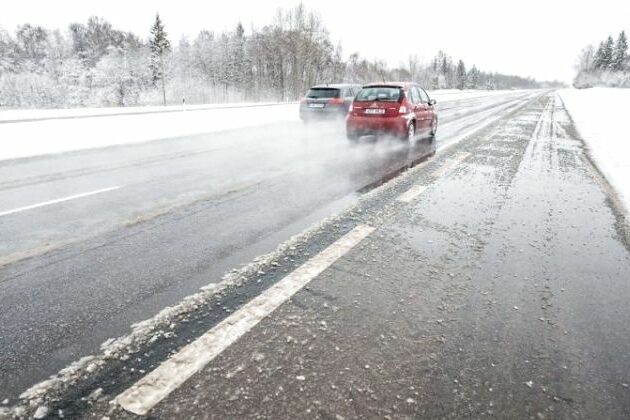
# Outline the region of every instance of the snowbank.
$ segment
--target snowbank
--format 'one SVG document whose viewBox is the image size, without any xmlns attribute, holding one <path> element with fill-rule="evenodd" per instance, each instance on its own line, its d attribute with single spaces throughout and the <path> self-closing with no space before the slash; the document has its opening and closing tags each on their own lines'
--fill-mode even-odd
<svg viewBox="0 0 630 420">
<path fill-rule="evenodd" d="M 29 121 L 43 119 L 55 119 L 82 118 L 94 116 L 108 116 L 126 114 L 170 113 L 171 112 L 192 111 L 251 107 L 280 105 L 283 103 L 266 102 L 262 103 L 239 103 L 217 104 L 187 105 L 163 106 L 114 107 L 92 108 L 47 109 L 0 110 L 0 123 L 8 122 Z"/>
<path fill-rule="evenodd" d="M 124 144 L 128 144 L 160 139 L 193 135 L 290 121 L 298 119 L 298 111 L 296 103 L 283 105 L 236 108 L 221 108 L 190 112 L 152 113 L 71 119 L 52 119 L 37 121 L 0 124 L 0 160 L 11 159 Z"/>
<path fill-rule="evenodd" d="M 630 135 L 627 130 L 626 121 L 630 104 L 630 89 L 600 88 L 578 90 L 574 89 L 567 89 L 559 91 L 560 95 L 580 134 L 584 139 L 595 162 L 604 175 L 617 191 L 627 209 L 630 209 Z"/>
</svg>

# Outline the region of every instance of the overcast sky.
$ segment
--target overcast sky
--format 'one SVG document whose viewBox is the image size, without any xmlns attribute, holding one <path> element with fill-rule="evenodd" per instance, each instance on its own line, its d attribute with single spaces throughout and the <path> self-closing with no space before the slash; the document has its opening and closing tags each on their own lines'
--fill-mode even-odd
<svg viewBox="0 0 630 420">
<path fill-rule="evenodd" d="M 414 53 L 428 60 L 441 48 L 455 58 L 463 58 L 468 66 L 474 63 L 482 69 L 535 77 L 540 80 L 558 79 L 570 82 L 573 75 L 573 65 L 581 48 L 587 44 L 597 42 L 610 33 L 615 35 L 623 29 L 630 33 L 630 0 L 600 0 L 593 2 L 561 0 L 527 0 L 523 1 L 493 0 L 458 1 L 450 0 L 381 1 L 303 0 L 308 9 L 319 11 L 334 42 L 341 41 L 345 55 L 356 51 L 366 57 L 383 59 L 396 66 Z M 219 31 L 232 28 L 240 20 L 248 30 L 252 24 L 258 28 L 271 21 L 278 7 L 288 8 L 297 4 L 300 0 L 273 0 L 269 1 L 241 0 L 224 1 L 201 0 L 2 0 L 0 27 L 13 31 L 18 24 L 27 22 L 64 30 L 70 22 L 85 22 L 90 15 L 102 16 L 116 27 L 146 37 L 156 10 L 162 15 L 171 39 L 176 42 L 183 34 L 193 38 L 200 29 Z"/>
</svg>

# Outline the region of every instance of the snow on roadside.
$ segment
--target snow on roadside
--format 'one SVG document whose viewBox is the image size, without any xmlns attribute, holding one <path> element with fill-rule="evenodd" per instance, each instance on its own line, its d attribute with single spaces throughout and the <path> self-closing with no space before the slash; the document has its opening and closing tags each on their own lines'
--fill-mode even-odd
<svg viewBox="0 0 630 420">
<path fill-rule="evenodd" d="M 191 112 L 154 113 L 73 119 L 55 119 L 38 121 L 0 124 L 0 160 L 10 159 L 96 148 L 115 145 L 136 143 L 160 139 L 194 135 L 298 120 L 297 104 L 281 104 L 283 105 L 239 108 L 215 109 Z"/>
<path fill-rule="evenodd" d="M 195 105 L 146 106 L 128 107 L 108 107 L 86 108 L 48 109 L 22 109 L 0 110 L 0 122 L 11 122 L 23 120 L 51 119 L 60 118 L 81 118 L 95 116 L 102 116 L 126 114 L 161 113 L 169 112 L 206 110 L 215 109 L 238 108 L 258 106 L 278 105 L 282 103 L 271 102 L 249 103 L 244 103 L 207 104 Z"/>
<path fill-rule="evenodd" d="M 630 209 L 630 138 L 627 129 L 627 109 L 630 104 L 630 89 L 600 88 L 578 90 L 574 89 L 566 89 L 559 91 L 566 108 L 574 122 L 579 133 L 586 143 L 590 154 L 600 170 L 618 193 L 627 210 Z"/>
</svg>

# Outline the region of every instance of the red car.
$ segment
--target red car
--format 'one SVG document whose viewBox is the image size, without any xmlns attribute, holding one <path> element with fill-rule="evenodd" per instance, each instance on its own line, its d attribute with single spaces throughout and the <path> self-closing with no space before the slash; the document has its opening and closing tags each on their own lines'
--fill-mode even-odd
<svg viewBox="0 0 630 420">
<path fill-rule="evenodd" d="M 346 133 L 349 140 L 357 140 L 360 136 L 367 135 L 389 134 L 407 140 L 413 140 L 419 135 L 426 135 L 435 136 L 437 130 L 438 118 L 434 106 L 436 101 L 430 98 L 423 88 L 414 83 L 400 82 L 392 83 L 378 83 L 366 85 L 360 90 L 350 107 L 346 120 Z"/>
</svg>

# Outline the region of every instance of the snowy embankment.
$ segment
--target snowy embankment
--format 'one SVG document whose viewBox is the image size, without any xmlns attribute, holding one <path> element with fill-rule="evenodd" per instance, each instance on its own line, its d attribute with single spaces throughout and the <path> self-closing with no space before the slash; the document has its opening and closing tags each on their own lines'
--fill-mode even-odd
<svg viewBox="0 0 630 420">
<path fill-rule="evenodd" d="M 187 136 L 294 121 L 298 120 L 298 105 L 294 103 L 271 103 L 255 104 L 242 104 L 117 108 L 95 108 L 52 110 L 20 110 L 0 111 L 0 160 L 12 159 L 125 144 L 129 144 L 161 139 Z M 448 90 L 431 92 L 430 96 L 440 102 L 469 98 L 499 95 L 513 91 L 469 91 Z"/>
<path fill-rule="evenodd" d="M 47 119 L 59 119 L 80 118 L 104 116 L 114 116 L 126 114 L 138 114 L 161 113 L 188 111 L 197 111 L 219 109 L 241 108 L 278 105 L 282 103 L 274 102 L 260 102 L 258 103 L 237 103 L 215 104 L 189 105 L 153 106 L 122 107 L 84 108 L 49 109 L 0 110 L 0 123 L 40 120 Z"/>
<path fill-rule="evenodd" d="M 627 128 L 628 107 L 630 103 L 630 89 L 600 88 L 578 90 L 574 89 L 567 89 L 559 91 L 560 95 L 580 134 L 586 143 L 590 154 L 601 171 L 620 196 L 627 210 L 630 209 L 630 135 Z"/>
<path fill-rule="evenodd" d="M 0 123 L 0 160 L 10 159 L 97 148 L 116 145 L 136 143 L 153 140 L 186 136 L 292 121 L 298 119 L 296 104 L 278 104 L 271 106 L 253 106 L 209 109 L 196 111 L 168 112 L 158 112 L 124 115 L 118 115 L 65 119 L 47 119 L 35 121 Z"/>
</svg>

